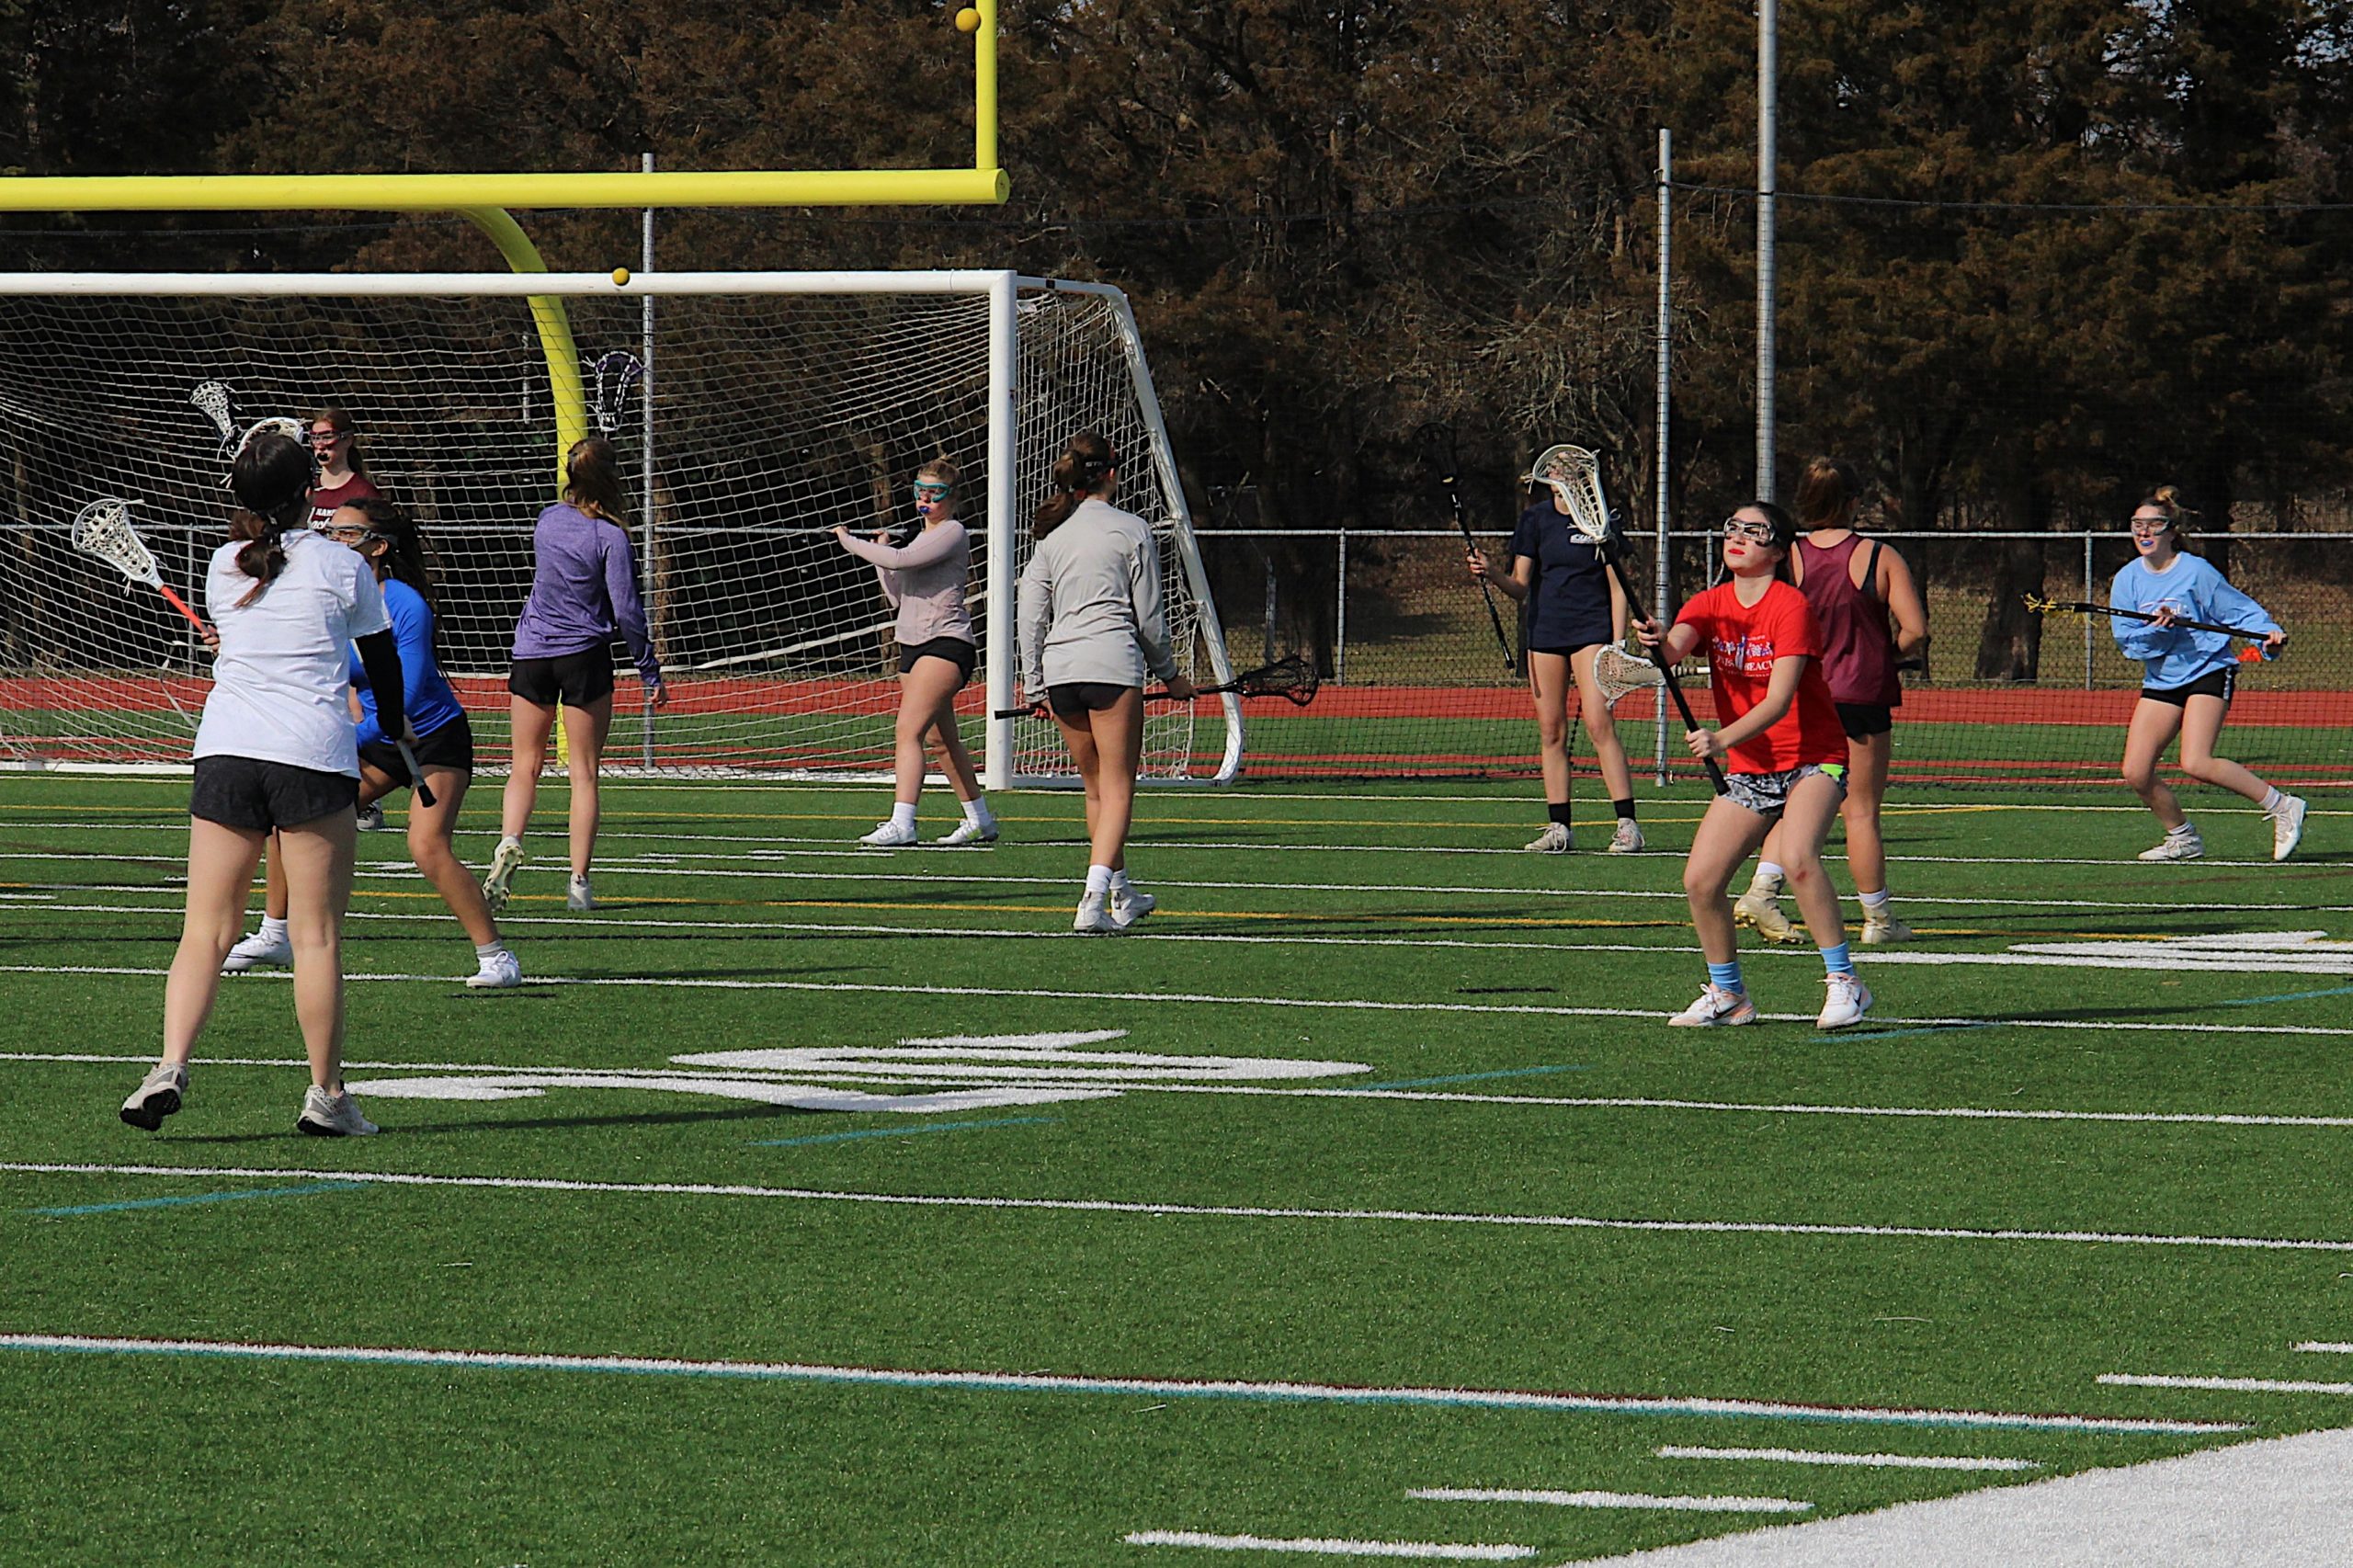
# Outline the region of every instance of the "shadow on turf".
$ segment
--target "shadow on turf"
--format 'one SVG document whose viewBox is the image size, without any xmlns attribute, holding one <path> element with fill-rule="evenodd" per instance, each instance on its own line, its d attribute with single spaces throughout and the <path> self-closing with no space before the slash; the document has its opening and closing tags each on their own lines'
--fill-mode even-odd
<svg viewBox="0 0 2353 1568">
<path fill-rule="evenodd" d="M 563 1131 L 617 1126 L 638 1127 L 716 1123 L 844 1114 L 840 1112 L 790 1106 L 740 1104 L 704 1110 L 674 1110 L 628 1114 L 616 1113 L 573 1116 L 535 1116 L 531 1118 L 429 1123 L 397 1120 L 384 1125 L 383 1134 L 417 1134 Z M 307 1143 L 312 1141 L 290 1130 L 239 1133 L 193 1134 L 175 1133 L 155 1142 L 191 1145 L 235 1145 L 298 1140 Z M 362 1108 L 381 1111 L 382 1102 L 370 1102 Z"/>
</svg>

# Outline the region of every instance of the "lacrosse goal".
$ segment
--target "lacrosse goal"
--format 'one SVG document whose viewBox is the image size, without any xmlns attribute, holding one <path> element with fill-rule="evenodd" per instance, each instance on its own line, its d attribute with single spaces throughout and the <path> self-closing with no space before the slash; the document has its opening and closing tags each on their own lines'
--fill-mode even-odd
<svg viewBox="0 0 2353 1568">
<path fill-rule="evenodd" d="M 634 680 L 623 682 L 609 761 L 681 774 L 887 771 L 897 695 L 892 616 L 870 568 L 837 547 L 832 529 L 873 530 L 911 517 L 906 488 L 915 465 L 943 452 L 964 469 L 961 514 L 975 538 L 972 603 L 987 675 L 959 704 L 995 788 L 1067 768 L 1049 723 L 989 716 L 1012 703 L 1014 587 L 1052 460 L 1075 431 L 1101 427 L 1123 455 L 1120 504 L 1157 528 L 1173 635 L 1188 675 L 1205 686 L 1232 676 L 1133 317 L 1118 290 L 986 272 L 926 273 L 574 275 L 0 276 L 0 756 L 25 765 L 180 763 L 208 685 L 203 648 L 167 602 L 70 547 L 71 520 L 97 496 L 121 496 L 166 585 L 199 594 L 210 552 L 225 538 L 223 428 L 338 403 L 353 415 L 370 476 L 417 518 L 438 564 L 441 653 L 494 766 L 503 759 L 508 640 L 531 578 L 531 525 L 548 500 L 557 414 L 527 295 L 565 300 L 581 371 L 645 502 L 631 521 L 653 630 L 673 697 L 664 714 L 636 716 Z M 1239 704 L 1154 705 L 1146 730 L 1146 770 L 1158 778 L 1232 778 L 1241 759 Z"/>
</svg>

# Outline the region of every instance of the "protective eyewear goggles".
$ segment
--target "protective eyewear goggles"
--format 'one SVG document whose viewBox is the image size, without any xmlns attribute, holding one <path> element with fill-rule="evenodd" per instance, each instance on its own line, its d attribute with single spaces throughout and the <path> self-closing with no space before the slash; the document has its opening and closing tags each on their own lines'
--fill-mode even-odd
<svg viewBox="0 0 2353 1568">
<path fill-rule="evenodd" d="M 918 481 L 912 487 L 915 499 L 919 502 L 942 500 L 954 492 L 954 486 L 945 483 Z"/>
<path fill-rule="evenodd" d="M 1736 538 L 1770 544 L 1775 540 L 1775 528 L 1769 521 L 1750 519 L 1734 516 L 1724 519 L 1720 529 L 1727 539 Z"/>
</svg>

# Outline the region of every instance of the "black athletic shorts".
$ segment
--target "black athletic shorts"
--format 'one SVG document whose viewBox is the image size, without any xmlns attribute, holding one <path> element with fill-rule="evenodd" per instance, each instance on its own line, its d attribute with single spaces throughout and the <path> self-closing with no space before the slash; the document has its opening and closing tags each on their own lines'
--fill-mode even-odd
<svg viewBox="0 0 2353 1568">
<path fill-rule="evenodd" d="M 1076 722 L 1087 712 L 1105 710 L 1118 704 L 1124 697 L 1140 688 L 1114 683 L 1082 682 L 1055 685 L 1049 687 L 1046 695 L 1049 708 L 1058 717 Z"/>
<path fill-rule="evenodd" d="M 1849 740 L 1861 740 L 1873 735 L 1892 733 L 1892 709 L 1890 705 L 1845 703 L 1834 703 L 1845 732 Z"/>
<path fill-rule="evenodd" d="M 512 662 L 507 687 L 512 694 L 544 709 L 561 704 L 584 709 L 614 692 L 612 656 L 608 648 L 602 647 L 553 658 L 517 659 Z"/>
<path fill-rule="evenodd" d="M 960 684 L 970 679 L 975 665 L 977 650 L 972 642 L 956 637 L 942 637 L 917 644 L 902 646 L 899 657 L 899 672 L 904 675 L 912 672 L 917 660 L 926 657 L 942 659 L 956 665 L 961 672 Z"/>
<path fill-rule="evenodd" d="M 340 812 L 350 818 L 356 810 L 360 781 L 350 776 L 239 756 L 215 756 L 196 759 L 189 811 L 194 817 L 235 829 L 264 832 L 310 824 Z"/>
<path fill-rule="evenodd" d="M 474 763 L 474 744 L 470 722 L 462 713 L 458 718 L 418 738 L 411 747 L 422 769 L 448 768 L 471 775 Z M 389 740 L 378 740 L 359 746 L 360 762 L 392 778 L 398 788 L 414 785 L 396 745 Z"/>
<path fill-rule="evenodd" d="M 2226 667 L 2211 672 L 2196 680 L 2178 687 L 2165 688 L 2143 687 L 2139 695 L 2143 699 L 2184 708 L 2190 697 L 2202 695 L 2218 698 L 2227 706 L 2234 693 L 2235 667 Z"/>
<path fill-rule="evenodd" d="M 1574 654 L 1586 647 L 1600 645 L 1609 640 L 1606 639 L 1595 639 L 1590 641 L 1563 645 L 1532 645 L 1528 648 L 1527 653 L 1553 654 L 1565 658 L 1573 658 Z"/>
</svg>

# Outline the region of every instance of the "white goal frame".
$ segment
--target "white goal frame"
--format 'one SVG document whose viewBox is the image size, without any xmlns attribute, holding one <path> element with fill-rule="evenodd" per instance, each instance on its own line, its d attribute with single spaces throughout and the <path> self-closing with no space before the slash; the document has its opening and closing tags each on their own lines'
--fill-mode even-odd
<svg viewBox="0 0 2353 1568">
<path fill-rule="evenodd" d="M 732 295 L 961 295 L 985 297 L 988 315 L 987 484 L 985 496 L 986 599 L 984 783 L 992 789 L 1069 780 L 1066 774 L 1017 771 L 1017 731 L 1043 721 L 995 716 L 1012 706 L 1016 676 L 1016 582 L 1029 536 L 1029 518 L 1017 515 L 1017 422 L 1020 415 L 1017 308 L 1025 293 L 1083 293 L 1099 298 L 1112 312 L 1142 421 L 1150 434 L 1152 495 L 1159 515 L 1145 517 L 1176 557 L 1198 606 L 1199 651 L 1216 685 L 1232 681 L 1233 669 L 1135 320 L 1124 294 L 1113 286 L 1030 277 L 1007 270 L 919 271 L 300 274 L 0 273 L 0 296 L 63 296 L 357 299 L 464 296 L 542 301 L 593 297 L 634 298 Z M 1245 722 L 1238 696 L 1223 693 L 1223 753 L 1213 771 L 1191 781 L 1230 782 L 1240 773 Z M 1120 498 L 1133 505 L 1143 488 L 1140 484 Z M 1132 454 L 1126 467 L 1142 479 Z M 1034 746 L 1046 731 L 1029 733 Z"/>
</svg>

